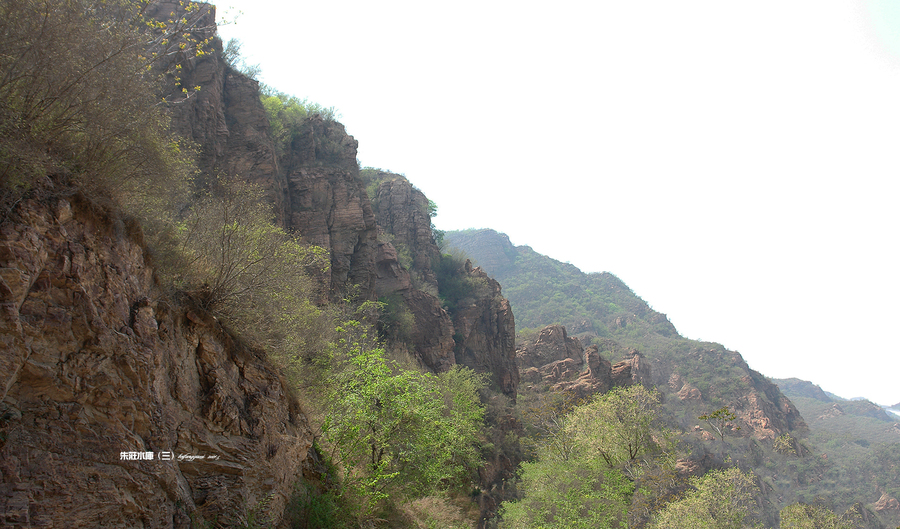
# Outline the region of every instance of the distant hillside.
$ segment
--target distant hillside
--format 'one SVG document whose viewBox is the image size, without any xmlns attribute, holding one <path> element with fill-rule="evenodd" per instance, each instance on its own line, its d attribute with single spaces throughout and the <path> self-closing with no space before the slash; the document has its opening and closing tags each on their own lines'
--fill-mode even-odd
<svg viewBox="0 0 900 529">
<path fill-rule="evenodd" d="M 664 393 L 671 392 L 672 412 L 680 427 L 686 429 L 695 425 L 697 416 L 723 405 L 729 405 L 745 423 L 744 431 L 760 438 L 773 438 L 790 431 L 805 431 L 806 427 L 799 413 L 778 388 L 750 368 L 738 353 L 727 350 L 720 344 L 690 340 L 681 337 L 665 315 L 655 311 L 623 282 L 611 273 L 584 273 L 576 267 L 538 253 L 528 246 L 513 246 L 506 235 L 487 229 L 446 232 L 444 239 L 448 247 L 461 250 L 499 282 L 513 309 L 521 338 L 529 339 L 537 329 L 550 324 L 560 324 L 586 344 L 596 341 L 604 349 L 603 340 L 612 339 L 623 347 L 636 349 L 650 361 L 653 381 Z"/>
<path fill-rule="evenodd" d="M 831 409 L 840 410 L 839 415 L 845 415 L 859 417 L 866 417 L 880 421 L 893 422 L 895 418 L 887 414 L 882 407 L 864 398 L 858 398 L 847 400 L 836 396 L 832 393 L 824 391 L 821 387 L 810 382 L 794 378 L 787 379 L 772 379 L 773 383 L 777 384 L 783 393 L 796 402 L 800 399 L 809 399 L 823 403 L 834 403 Z M 814 408 L 808 408 L 805 412 L 803 406 L 797 405 L 808 422 L 812 420 L 820 409 L 818 405 Z"/>
<path fill-rule="evenodd" d="M 872 484 L 876 484 L 885 500 L 876 502 L 873 509 L 887 520 L 896 520 L 900 510 L 900 505 L 891 504 L 888 499 L 900 497 L 900 418 L 888 413 L 881 407 L 867 400 L 848 400 L 835 397 L 818 386 L 810 382 L 794 378 L 774 381 L 797 406 L 810 428 L 807 442 L 818 448 L 831 467 L 823 472 L 820 484 L 830 490 L 830 497 L 839 502 L 850 502 L 858 496 L 858 491 L 872 488 Z M 873 492 L 872 499 L 878 499 Z"/>
<path fill-rule="evenodd" d="M 833 395 L 826 392 L 820 387 L 811 382 L 795 378 L 787 379 L 772 379 L 773 382 L 777 384 L 783 393 L 792 398 L 797 397 L 803 397 L 825 402 L 833 402 Z"/>
<path fill-rule="evenodd" d="M 514 246 L 506 235 L 487 229 L 446 232 L 447 250 L 463 252 L 500 283 L 517 319 L 520 344 L 535 340 L 539 329 L 551 323 L 561 324 L 586 345 L 596 345 L 602 355 L 631 350 L 639 352 L 649 361 L 652 381 L 662 393 L 669 424 L 681 429 L 684 441 L 692 446 L 693 458 L 707 461 L 727 455 L 734 463 L 754 469 L 773 505 L 783 506 L 794 501 L 828 501 L 839 512 L 861 503 L 883 520 L 869 524 L 873 527 L 895 527 L 900 513 L 894 506 L 900 493 L 900 428 L 884 410 L 867 401 L 849 401 L 833 397 L 812 383 L 796 379 L 772 381 L 750 368 L 738 352 L 729 351 L 720 344 L 683 339 L 664 314 L 655 311 L 612 273 L 587 274 L 574 267 L 538 253 L 528 246 Z M 725 405 L 735 411 L 742 429 L 718 448 L 705 441 L 698 416 Z M 796 439 L 789 451 L 774 440 Z"/>
<path fill-rule="evenodd" d="M 648 324 L 650 332 L 669 337 L 677 337 L 677 331 L 664 314 L 655 311 L 616 276 L 608 272 L 586 274 L 573 265 L 561 262 L 536 252 L 530 246 L 514 246 L 506 235 L 489 229 L 446 232 L 445 237 L 446 246 L 460 249 L 489 274 L 501 283 L 505 295 L 513 302 L 518 328 L 538 328 L 555 323 L 564 325 L 571 334 L 583 338 L 587 335 L 596 336 L 610 336 L 611 329 L 627 327 L 629 319 Z"/>
</svg>

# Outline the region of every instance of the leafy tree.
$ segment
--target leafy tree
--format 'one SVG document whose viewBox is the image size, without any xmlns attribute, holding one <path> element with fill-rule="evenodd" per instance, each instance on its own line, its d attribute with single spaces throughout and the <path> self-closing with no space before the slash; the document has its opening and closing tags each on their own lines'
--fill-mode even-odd
<svg viewBox="0 0 900 529">
<path fill-rule="evenodd" d="M 257 80 L 261 72 L 261 68 L 259 64 L 252 65 L 247 63 L 241 53 L 242 43 L 239 39 L 232 38 L 227 42 L 222 55 L 223 59 L 233 68 L 251 79 Z"/>
<path fill-rule="evenodd" d="M 788 433 L 784 433 L 773 441 L 773 450 L 786 455 L 798 455 L 797 446 L 797 440 Z"/>
<path fill-rule="evenodd" d="M 639 385 L 617 388 L 586 403 L 570 398 L 546 399 L 531 407 L 526 415 L 531 428 L 539 431 L 535 439 L 538 460 L 523 465 L 519 486 L 521 501 L 504 504 L 502 512 L 505 527 L 626 527 L 632 517 L 637 524 L 647 520 L 649 510 L 667 499 L 680 484 L 675 465 L 674 445 L 667 434 L 652 427 L 659 404 L 657 393 Z"/>
<path fill-rule="evenodd" d="M 362 517 L 372 516 L 380 501 L 389 497 L 404 498 L 422 497 L 436 491 L 465 484 L 479 462 L 479 455 L 474 446 L 475 436 L 483 420 L 483 408 L 479 401 L 477 391 L 484 383 L 480 377 L 461 367 L 440 375 L 427 374 L 405 368 L 385 358 L 385 352 L 375 344 L 370 332 L 360 331 L 366 325 L 356 320 L 348 320 L 337 330 L 342 337 L 337 344 L 343 355 L 325 390 L 330 404 L 322 431 L 324 444 L 330 447 L 332 459 L 340 469 L 343 491 L 363 502 Z"/>
<path fill-rule="evenodd" d="M 745 473 L 735 467 L 722 470 L 713 470 L 701 477 L 691 479 L 692 490 L 679 500 L 668 504 L 654 516 L 650 527 L 654 529 L 694 529 L 698 528 L 737 529 L 754 526 L 750 518 L 756 509 L 755 495 L 759 493 L 755 476 L 751 473 Z"/>
<path fill-rule="evenodd" d="M 584 404 L 584 400 L 577 397 L 574 393 L 568 392 L 561 393 L 553 392 L 547 392 L 538 395 L 534 402 L 529 403 L 523 415 L 531 437 L 528 443 L 535 447 L 535 451 L 541 450 L 542 458 L 549 458 L 567 461 L 575 456 L 576 445 L 574 437 L 568 432 L 564 430 L 568 415 L 576 406 Z"/>
<path fill-rule="evenodd" d="M 796 503 L 783 508 L 780 512 L 780 529 L 853 529 L 854 525 L 851 521 L 845 520 L 829 509 L 821 506 L 800 503 Z"/>
<path fill-rule="evenodd" d="M 726 406 L 725 406 L 711 413 L 699 416 L 698 419 L 705 421 L 718 435 L 724 443 L 724 437 L 728 430 L 729 423 L 738 417 Z M 735 431 L 740 430 L 740 426 L 735 426 L 730 429 Z"/>
<path fill-rule="evenodd" d="M 601 457 L 610 468 L 625 463 L 632 463 L 641 455 L 653 451 L 656 446 L 652 434 L 652 424 L 655 419 L 659 403 L 658 393 L 639 384 L 624 388 L 616 388 L 607 393 L 597 396 L 588 404 L 575 408 L 567 421 L 565 431 L 580 445 Z"/>
<path fill-rule="evenodd" d="M 627 528 L 628 501 L 635 486 L 617 469 L 611 469 L 601 459 L 588 457 L 565 461 L 548 457 L 533 463 L 522 463 L 520 486 L 526 493 L 519 502 L 507 502 L 502 505 L 500 527 L 514 529 L 523 528 Z"/>
<path fill-rule="evenodd" d="M 484 279 L 470 275 L 466 269 L 466 256 L 459 254 L 441 254 L 432 267 L 438 280 L 439 297 L 451 314 L 467 301 L 482 297 L 489 291 L 488 286 Z"/>
</svg>

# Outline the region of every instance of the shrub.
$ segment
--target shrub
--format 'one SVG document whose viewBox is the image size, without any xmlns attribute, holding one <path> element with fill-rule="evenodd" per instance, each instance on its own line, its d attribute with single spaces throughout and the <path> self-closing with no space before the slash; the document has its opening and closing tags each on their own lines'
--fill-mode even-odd
<svg viewBox="0 0 900 529">
<path fill-rule="evenodd" d="M 169 131 L 162 98 L 157 94 L 161 76 L 178 83 L 178 61 L 204 52 L 208 41 L 199 41 L 191 35 L 204 16 L 199 4 L 187 4 L 179 16 L 162 22 L 146 17 L 149 3 L 132 0 L 75 0 L 55 1 L 9 0 L 0 4 L 0 162 L 0 177 L 8 196 L 11 188 L 26 189 L 32 179 L 52 171 L 72 174 L 83 188 L 99 190 L 125 202 L 138 202 L 144 197 L 168 193 L 187 176 L 182 144 Z M 185 98 L 193 89 L 179 86 Z"/>
<path fill-rule="evenodd" d="M 693 529 L 699 527 L 715 527 L 721 529 L 739 529 L 753 525 L 746 523 L 756 509 L 755 495 L 759 493 L 755 476 L 751 473 L 745 473 L 735 467 L 722 470 L 714 470 L 699 478 L 693 478 L 691 482 L 693 489 L 680 500 L 670 503 L 655 515 L 653 522 L 650 526 L 654 529 Z"/>
<path fill-rule="evenodd" d="M 227 43 L 223 51 L 222 57 L 230 67 L 253 80 L 257 80 L 261 72 L 261 68 L 259 64 L 248 64 L 245 59 L 241 54 L 242 42 L 238 39 L 232 38 Z"/>
<path fill-rule="evenodd" d="M 565 430 L 578 443 L 598 455 L 612 468 L 620 464 L 634 462 L 638 457 L 655 449 L 655 442 L 652 435 L 652 423 L 656 419 L 659 402 L 658 392 L 648 390 L 640 384 L 624 388 L 616 388 L 607 393 L 595 397 L 590 403 L 576 407 L 567 419 Z"/>
<path fill-rule="evenodd" d="M 277 152 L 280 157 L 288 152 L 295 137 L 298 133 L 303 122 L 309 117 L 317 115 L 328 121 L 336 121 L 340 116 L 335 107 L 325 107 L 319 104 L 292 96 L 264 86 L 260 98 L 268 116 L 271 135 L 275 142 Z"/>
<path fill-rule="evenodd" d="M 483 410 L 477 394 L 484 380 L 463 367 L 438 376 L 409 369 L 387 359 L 365 324 L 357 320 L 346 320 L 337 329 L 340 339 L 335 343 L 333 368 L 323 379 L 323 403 L 326 408 L 326 420 L 322 427 L 323 443 L 330 451 L 330 458 L 340 470 L 342 493 L 354 498 L 361 518 L 371 518 L 385 500 L 420 498 L 438 491 L 466 485 L 481 461 L 474 447 L 475 435 L 483 420 Z"/>
<path fill-rule="evenodd" d="M 463 255 L 441 254 L 432 267 L 436 275 L 438 282 L 439 296 L 446 307 L 451 313 L 460 307 L 472 302 L 489 294 L 489 288 L 487 283 L 483 278 L 472 276 L 466 270 L 466 257 Z"/>
<path fill-rule="evenodd" d="M 178 250 L 169 272 L 175 285 L 191 291 L 201 307 L 225 318 L 243 336 L 259 342 L 289 363 L 311 351 L 324 334 L 322 326 L 323 316 L 313 302 L 314 283 L 309 273 L 326 267 L 327 257 L 325 249 L 305 245 L 273 224 L 271 209 L 266 203 L 262 190 L 248 184 L 221 180 L 218 187 L 197 200 L 177 227 Z"/>
</svg>

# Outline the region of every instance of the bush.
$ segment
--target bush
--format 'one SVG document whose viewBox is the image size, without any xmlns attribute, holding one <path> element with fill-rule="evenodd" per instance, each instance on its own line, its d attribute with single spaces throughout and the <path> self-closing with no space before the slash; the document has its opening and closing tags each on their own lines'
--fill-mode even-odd
<svg viewBox="0 0 900 529">
<path fill-rule="evenodd" d="M 260 98 L 268 115 L 271 135 L 275 142 L 277 152 L 280 157 L 288 152 L 295 137 L 298 133 L 303 122 L 309 117 L 318 115 L 327 121 L 336 121 L 340 117 L 335 107 L 325 107 L 316 103 L 280 92 L 269 87 L 263 87 Z"/>
<path fill-rule="evenodd" d="M 198 200 L 177 227 L 178 248 L 169 268 L 171 279 L 176 285 L 191 292 L 201 307 L 225 318 L 244 337 L 257 341 L 289 364 L 314 352 L 325 331 L 323 324 L 324 317 L 313 302 L 314 284 L 309 272 L 323 271 L 327 261 L 327 252 L 321 248 L 303 245 L 295 238 L 273 224 L 270 206 L 266 205 L 262 190 L 248 184 L 221 180 L 217 188 Z"/>
<path fill-rule="evenodd" d="M 581 459 L 569 461 L 545 459 L 534 463 L 522 463 L 520 488 L 526 492 L 525 498 L 517 502 L 503 504 L 500 514 L 502 518 L 500 527 L 513 529 L 539 527 L 594 528 L 627 528 L 627 507 L 634 485 L 618 470 L 609 468 L 600 459 Z"/>
<path fill-rule="evenodd" d="M 322 377 L 322 391 L 326 417 L 322 430 L 323 445 L 330 451 L 330 458 L 339 470 L 342 491 L 357 504 L 360 518 L 369 520 L 389 500 L 412 499 L 467 485 L 480 463 L 474 437 L 483 421 L 483 409 L 477 396 L 484 379 L 465 368 L 458 368 L 437 376 L 405 368 L 388 359 L 372 337 L 371 328 L 357 320 L 346 320 L 337 330 L 340 339 L 335 342 L 333 368 Z"/>
<path fill-rule="evenodd" d="M 735 467 L 722 470 L 714 470 L 701 477 L 691 479 L 692 489 L 680 500 L 670 503 L 655 515 L 651 527 L 655 529 L 693 529 L 699 527 L 715 527 L 721 529 L 740 529 L 753 526 L 747 522 L 756 509 L 755 495 L 759 493 L 755 476 L 751 473 L 745 473 Z"/>
<path fill-rule="evenodd" d="M 823 506 L 806 504 L 796 503 L 783 508 L 780 512 L 780 529 L 852 529 L 856 525 L 851 521 L 839 516 L 829 509 Z"/>
<path fill-rule="evenodd" d="M 439 296 L 448 311 L 452 313 L 457 309 L 489 294 L 489 288 L 487 282 L 482 278 L 469 275 L 466 269 L 466 257 L 462 255 L 447 254 L 441 254 L 432 268 L 437 276 Z"/>
<path fill-rule="evenodd" d="M 603 459 L 610 468 L 623 464 L 630 464 L 636 461 L 639 456 L 654 451 L 656 446 L 653 436 L 652 424 L 656 419 L 659 406 L 659 395 L 655 390 L 651 391 L 639 384 L 623 388 L 615 388 L 609 392 L 596 397 L 589 403 L 575 408 L 567 418 L 565 430 L 575 441 Z"/>
<path fill-rule="evenodd" d="M 70 173 L 82 187 L 109 194 L 123 202 L 139 202 L 149 196 L 166 195 L 189 175 L 179 140 L 170 134 L 158 89 L 161 77 L 171 78 L 177 86 L 178 61 L 203 52 L 208 42 L 191 37 L 204 13 L 198 4 L 188 4 L 180 17 L 162 22 L 145 17 L 149 3 L 132 0 L 76 0 L 54 1 L 8 0 L 0 4 L 0 151 L 0 177 L 7 196 L 14 189 L 27 189 L 34 178 L 49 173 Z M 192 89 L 180 87 L 185 98 Z"/>
</svg>

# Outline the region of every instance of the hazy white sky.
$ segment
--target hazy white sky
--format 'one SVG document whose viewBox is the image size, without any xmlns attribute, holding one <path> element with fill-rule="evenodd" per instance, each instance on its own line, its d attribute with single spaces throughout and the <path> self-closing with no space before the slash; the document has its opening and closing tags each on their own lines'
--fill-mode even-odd
<svg viewBox="0 0 900 529">
<path fill-rule="evenodd" d="M 234 0 L 218 5 L 219 14 L 238 21 L 219 30 L 224 39 L 240 38 L 247 61 L 261 65 L 261 80 L 279 90 L 337 108 L 349 133 L 358 139 L 362 164 L 403 173 L 439 205 L 438 228 L 488 227 L 507 233 L 512 241 L 589 271 L 611 271 L 660 312 L 664 312 L 686 337 L 719 342 L 741 353 L 752 367 L 771 377 L 802 377 L 844 397 L 864 396 L 883 404 L 900 403 L 898 325 L 900 293 L 900 206 L 900 3 L 892 0 L 663 1 L 451 2 L 334 1 L 307 3 L 259 0 Z"/>
</svg>

